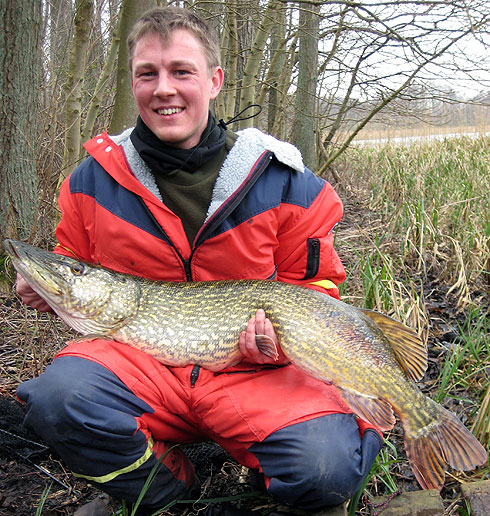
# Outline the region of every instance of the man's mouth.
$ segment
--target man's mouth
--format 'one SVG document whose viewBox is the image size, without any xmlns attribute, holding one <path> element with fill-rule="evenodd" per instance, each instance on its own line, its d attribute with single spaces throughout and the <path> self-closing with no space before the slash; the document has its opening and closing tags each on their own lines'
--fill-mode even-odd
<svg viewBox="0 0 490 516">
<path fill-rule="evenodd" d="M 181 108 L 167 108 L 163 109 L 158 109 L 156 110 L 159 115 L 170 115 L 182 112 L 185 109 Z"/>
</svg>

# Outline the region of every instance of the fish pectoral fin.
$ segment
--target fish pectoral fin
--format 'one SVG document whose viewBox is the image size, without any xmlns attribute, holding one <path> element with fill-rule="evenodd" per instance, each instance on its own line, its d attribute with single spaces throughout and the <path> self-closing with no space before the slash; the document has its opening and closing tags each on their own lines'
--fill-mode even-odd
<svg viewBox="0 0 490 516">
<path fill-rule="evenodd" d="M 380 398 L 367 396 L 352 390 L 336 386 L 341 396 L 354 413 L 363 419 L 372 424 L 382 431 L 388 431 L 392 429 L 395 423 L 395 417 L 391 405 L 386 401 Z"/>
<path fill-rule="evenodd" d="M 397 361 L 409 379 L 413 381 L 419 381 L 423 376 L 427 368 L 427 351 L 426 347 L 416 332 L 403 324 L 381 313 L 369 310 L 362 309 L 362 312 L 374 322 L 389 341 Z"/>
<path fill-rule="evenodd" d="M 255 336 L 255 340 L 258 348 L 262 353 L 271 358 L 278 361 L 279 356 L 276 344 L 274 340 L 270 336 L 264 335 L 259 334 Z"/>
</svg>

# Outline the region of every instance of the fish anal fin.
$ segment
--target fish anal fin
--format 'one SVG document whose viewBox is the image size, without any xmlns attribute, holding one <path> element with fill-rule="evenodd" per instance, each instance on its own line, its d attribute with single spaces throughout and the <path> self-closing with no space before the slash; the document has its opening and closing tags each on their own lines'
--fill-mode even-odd
<svg viewBox="0 0 490 516">
<path fill-rule="evenodd" d="M 277 348 L 275 341 L 270 336 L 264 335 L 259 334 L 255 336 L 255 340 L 258 348 L 262 353 L 271 358 L 278 361 L 279 356 Z"/>
<path fill-rule="evenodd" d="M 444 483 L 446 464 L 459 471 L 468 471 L 486 463 L 488 459 L 487 452 L 474 436 L 455 415 L 438 405 L 437 409 L 439 413 L 436 423 L 425 429 L 414 438 L 410 437 L 409 432 L 405 431 L 404 436 L 406 452 L 412 469 L 422 488 L 427 489 L 441 489 Z"/>
<path fill-rule="evenodd" d="M 367 396 L 354 391 L 345 389 L 337 386 L 341 396 L 353 412 L 382 431 L 388 431 L 392 429 L 396 421 L 392 407 L 387 401 L 376 397 Z"/>
<path fill-rule="evenodd" d="M 381 313 L 369 310 L 362 309 L 363 313 L 372 320 L 388 340 L 390 344 L 397 361 L 409 379 L 413 381 L 418 381 L 423 377 L 427 367 L 427 351 L 426 347 L 416 332 L 405 325 Z"/>
</svg>

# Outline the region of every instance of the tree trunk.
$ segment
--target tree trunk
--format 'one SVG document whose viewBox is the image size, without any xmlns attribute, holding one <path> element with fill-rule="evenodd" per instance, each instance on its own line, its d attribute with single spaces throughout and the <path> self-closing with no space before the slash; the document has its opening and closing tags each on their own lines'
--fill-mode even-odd
<svg viewBox="0 0 490 516">
<path fill-rule="evenodd" d="M 273 29 L 271 37 L 271 63 L 266 84 L 268 91 L 268 96 L 269 100 L 268 107 L 268 133 L 272 134 L 274 123 L 279 115 L 279 108 L 280 96 L 286 93 L 279 91 L 279 81 L 286 59 L 286 44 L 285 25 L 286 21 L 285 16 L 285 11 L 279 10 L 276 17 L 277 22 Z M 258 104 L 262 104 L 261 99 Z"/>
<path fill-rule="evenodd" d="M 297 57 L 296 47 L 297 47 L 298 36 L 297 31 L 287 51 L 286 59 L 278 83 L 278 91 L 282 93 L 278 98 L 277 115 L 272 127 L 271 134 L 281 139 L 285 140 L 289 138 L 290 123 L 289 125 L 287 121 L 291 118 L 290 113 L 289 98 L 288 93 L 291 86 L 293 74 L 293 69 L 296 65 Z"/>
<path fill-rule="evenodd" d="M 226 7 L 225 18 L 221 43 L 222 49 L 221 55 L 223 67 L 226 71 L 225 82 L 225 86 L 222 91 L 218 100 L 219 110 L 220 116 L 226 121 L 230 120 L 236 113 L 236 107 L 238 84 L 238 71 L 239 41 L 237 19 L 237 14 L 238 6 L 236 0 L 225 0 Z"/>
<path fill-rule="evenodd" d="M 69 61 L 67 81 L 65 85 L 66 98 L 65 115 L 66 122 L 65 147 L 62 172 L 60 178 L 60 183 L 75 167 L 80 157 L 80 137 L 82 102 L 82 85 L 86 67 L 90 36 L 90 30 L 92 23 L 94 7 L 93 0 L 76 0 L 75 28 Z"/>
<path fill-rule="evenodd" d="M 155 0 L 140 0 L 137 2 L 133 0 L 123 0 L 121 6 L 119 28 L 119 48 L 117 68 L 116 91 L 114 103 L 114 108 L 109 129 L 109 134 L 119 134 L 127 128 L 135 125 L 138 114 L 137 108 L 132 93 L 130 82 L 130 74 L 126 41 L 132 27 L 139 17 L 147 10 L 155 6 L 156 4 Z"/>
<path fill-rule="evenodd" d="M 105 88 L 111 75 L 113 73 L 116 61 L 118 49 L 120 43 L 119 28 L 120 26 L 118 22 L 112 36 L 110 46 L 101 72 L 89 105 L 83 128 L 81 134 L 81 146 L 93 135 L 92 133 L 102 100 Z M 80 154 L 84 150 L 80 147 Z"/>
<path fill-rule="evenodd" d="M 31 236 L 36 222 L 38 204 L 37 195 L 36 161 L 37 155 L 37 125 L 40 83 L 40 56 L 42 27 L 41 8 L 41 0 L 10 0 L 0 2 L 0 61 L 2 73 L 0 73 L 0 89 L 2 96 L 2 106 L 0 116 L 0 242 L 5 238 L 27 239 Z"/>
<path fill-rule="evenodd" d="M 296 94 L 296 118 L 293 125 L 292 140 L 301 152 L 305 163 L 310 169 L 315 169 L 317 165 L 315 146 L 316 140 L 315 130 L 317 126 L 315 116 L 317 103 L 316 98 L 316 90 L 318 79 L 318 59 L 319 5 L 311 4 L 304 7 L 300 10 L 299 23 L 299 45 L 298 80 Z"/>
<path fill-rule="evenodd" d="M 277 8 L 277 0 L 269 0 L 269 2 L 257 30 L 254 41 L 247 60 L 243 75 L 242 88 L 240 98 L 240 112 L 248 106 L 254 103 L 257 78 L 259 74 L 261 61 L 267 40 L 271 33 L 274 23 L 274 13 Z M 239 126 L 240 129 L 252 127 L 254 121 L 250 118 L 245 120 L 240 121 Z"/>
</svg>

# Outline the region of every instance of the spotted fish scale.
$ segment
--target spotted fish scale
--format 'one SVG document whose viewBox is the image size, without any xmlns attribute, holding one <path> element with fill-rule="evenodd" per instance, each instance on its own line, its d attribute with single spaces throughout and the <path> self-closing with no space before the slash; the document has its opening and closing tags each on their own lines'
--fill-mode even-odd
<svg viewBox="0 0 490 516">
<path fill-rule="evenodd" d="M 335 384 L 341 396 L 354 413 L 384 431 L 393 428 L 396 413 L 401 421 L 407 455 L 414 474 L 423 488 L 442 488 L 447 465 L 459 470 L 472 470 L 488 461 L 485 449 L 455 416 L 424 395 L 413 382 L 422 378 L 427 365 L 427 352 L 416 333 L 405 326 L 379 313 L 356 308 L 311 289 L 280 282 L 255 280 L 178 283 L 158 282 L 123 274 L 58 255 L 12 240 L 3 242 L 14 266 L 24 278 L 72 328 L 85 335 L 114 339 L 144 351 L 165 364 L 175 366 L 194 364 L 216 371 L 240 361 L 239 336 L 259 307 L 264 309 L 276 332 L 282 351 L 302 371 L 322 381 Z M 277 356 L 274 342 L 265 336 L 257 336 L 258 348 L 270 356 Z"/>
</svg>

